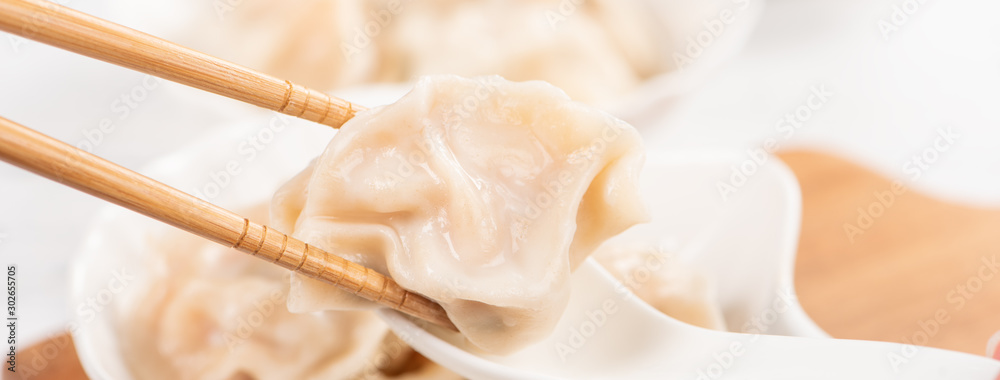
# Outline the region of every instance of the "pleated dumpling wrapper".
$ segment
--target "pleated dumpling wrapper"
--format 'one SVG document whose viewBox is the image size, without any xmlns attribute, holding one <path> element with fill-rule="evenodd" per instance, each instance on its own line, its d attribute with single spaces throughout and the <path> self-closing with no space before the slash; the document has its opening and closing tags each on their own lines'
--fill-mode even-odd
<svg viewBox="0 0 1000 380">
<path fill-rule="evenodd" d="M 605 240 L 648 218 L 638 193 L 638 175 L 645 155 L 635 128 L 599 110 L 570 100 L 561 90 L 543 82 L 510 82 L 496 76 L 484 77 L 431 76 L 422 78 L 411 92 L 393 104 L 361 112 L 342 127 L 319 158 L 276 193 L 272 206 L 272 225 L 308 243 L 388 275 L 404 287 L 438 301 L 470 344 L 489 353 L 505 354 L 547 337 L 560 317 L 568 299 L 570 272 Z M 287 307 L 294 312 L 373 307 L 370 303 L 309 277 L 294 275 Z"/>
</svg>

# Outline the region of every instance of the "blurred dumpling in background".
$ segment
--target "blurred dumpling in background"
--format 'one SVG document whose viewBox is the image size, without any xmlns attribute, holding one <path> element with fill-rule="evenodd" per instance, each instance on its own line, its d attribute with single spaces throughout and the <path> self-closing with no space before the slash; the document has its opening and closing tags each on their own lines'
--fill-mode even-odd
<svg viewBox="0 0 1000 380">
<path fill-rule="evenodd" d="M 370 81 L 374 76 L 375 50 L 370 48 L 356 49 L 348 56 L 342 43 L 351 39 L 355 31 L 362 30 L 368 19 L 365 1 L 349 0 L 242 0 L 236 6 L 219 8 L 207 19 L 202 18 L 197 27 L 182 31 L 180 35 L 183 43 L 277 77 L 322 90 L 328 90 L 335 87 Z"/>
<path fill-rule="evenodd" d="M 145 249 L 134 252 L 142 264 L 135 273 L 125 273 L 135 278 L 122 293 L 122 302 L 114 304 L 116 336 L 130 377 L 137 380 L 174 379 L 258 380 L 279 379 L 450 379 L 458 376 L 417 354 L 397 337 L 371 311 L 335 311 L 320 313 L 292 314 L 285 308 L 289 271 L 186 232 L 150 221 L 149 231 L 144 238 Z M 267 203 L 240 212 L 259 221 L 267 218 Z"/>
<path fill-rule="evenodd" d="M 720 303 L 717 298 L 715 283 L 674 255 L 645 242 L 627 243 L 618 241 L 606 243 L 593 253 L 593 257 L 628 289 L 644 301 L 663 313 L 688 324 L 716 330 L 725 331 L 726 327 Z"/>
<path fill-rule="evenodd" d="M 729 1 L 577 0 L 255 0 L 176 1 L 149 0 L 129 2 L 115 1 L 116 20 L 190 47 L 289 80 L 322 90 L 375 82 L 406 82 L 428 74 L 454 74 L 463 76 L 498 75 L 513 81 L 545 80 L 566 91 L 573 99 L 594 104 L 606 103 L 634 89 L 643 80 L 678 68 L 674 53 L 682 49 L 684 41 L 704 28 L 699 20 L 711 18 L 720 6 L 732 6 Z M 153 16 L 171 23 L 149 19 Z"/>
<path fill-rule="evenodd" d="M 633 88 L 644 78 L 663 70 L 664 64 L 655 52 L 656 42 L 650 17 L 637 0 L 589 0 L 571 8 L 560 7 L 560 1 L 495 1 L 435 0 L 408 3 L 400 15 L 380 37 L 378 43 L 379 80 L 400 81 L 417 75 L 436 74 L 454 74 L 465 76 L 496 74 L 513 81 L 544 80 L 566 91 L 573 99 L 588 102 L 599 102 L 621 94 Z"/>
</svg>

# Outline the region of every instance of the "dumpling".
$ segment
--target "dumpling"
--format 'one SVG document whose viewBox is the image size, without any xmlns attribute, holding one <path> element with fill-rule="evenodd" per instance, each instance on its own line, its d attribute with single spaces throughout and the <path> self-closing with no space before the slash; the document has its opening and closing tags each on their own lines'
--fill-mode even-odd
<svg viewBox="0 0 1000 380">
<path fill-rule="evenodd" d="M 716 297 L 715 285 L 705 276 L 682 262 L 675 256 L 664 250 L 644 242 L 632 243 L 617 242 L 613 244 L 609 242 L 598 249 L 592 256 L 627 288 L 645 302 L 662 312 L 680 321 L 693 325 L 716 330 L 727 330 L 720 304 Z"/>
<path fill-rule="evenodd" d="M 634 0 L 585 0 L 572 2 L 561 0 L 476 1 L 462 0 L 430 0 L 404 4 L 402 11 L 376 39 L 377 55 L 380 80 L 405 80 L 417 75 L 452 74 L 467 76 L 495 74 L 514 81 L 544 80 L 566 91 L 573 99 L 595 104 L 611 101 L 635 88 L 643 79 L 666 70 L 669 60 L 659 52 L 662 40 L 652 24 L 654 20 L 642 2 Z M 395 0 L 381 0 L 373 3 L 390 3 Z"/>
<path fill-rule="evenodd" d="M 166 225 L 153 224 L 144 240 L 143 264 L 121 296 L 120 302 L 115 302 L 117 336 L 122 356 L 132 378 L 137 380 L 178 379 L 228 380 L 237 379 L 269 380 L 288 379 L 454 379 L 458 376 L 421 357 L 403 343 L 371 311 L 331 311 L 322 313 L 292 314 L 285 307 L 288 290 L 287 270 Z M 266 202 L 240 213 L 253 218 L 267 217 L 267 206 Z"/>
<path fill-rule="evenodd" d="M 486 352 L 505 354 L 548 336 L 568 302 L 570 273 L 605 240 L 646 219 L 645 209 L 639 197 L 637 177 L 645 155 L 636 129 L 603 112 L 570 100 L 564 92 L 544 82 L 510 82 L 495 76 L 470 79 L 454 76 L 423 77 L 412 91 L 396 103 L 362 112 L 343 126 L 320 157 L 276 193 L 272 207 L 272 226 L 308 243 L 393 277 L 400 285 L 439 302 L 468 341 Z M 294 274 L 287 307 L 294 312 L 371 307 L 369 303 L 316 280 Z"/>
<path fill-rule="evenodd" d="M 664 50 L 669 34 L 653 14 L 658 9 L 645 0 L 426 0 L 422 1 L 380 0 L 259 0 L 217 1 L 207 5 L 202 1 L 176 0 L 158 2 L 142 1 L 117 3 L 117 18 L 143 26 L 143 30 L 176 41 L 190 47 L 321 91 L 373 82 L 407 82 L 419 76 L 436 74 L 479 75 L 500 75 L 513 80 L 544 80 L 557 85 L 577 100 L 595 104 L 613 100 L 632 89 L 644 78 L 673 69 L 672 59 Z M 141 20 L 132 20 L 142 14 L 148 15 Z"/>
</svg>

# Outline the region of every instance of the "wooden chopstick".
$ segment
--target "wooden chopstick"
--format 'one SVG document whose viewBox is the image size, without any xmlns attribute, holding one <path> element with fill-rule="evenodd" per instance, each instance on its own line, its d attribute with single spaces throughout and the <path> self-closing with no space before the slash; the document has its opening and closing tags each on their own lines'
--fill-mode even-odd
<svg viewBox="0 0 1000 380">
<path fill-rule="evenodd" d="M 0 0 L 0 30 L 103 61 L 183 84 L 264 108 L 337 128 L 365 108 L 285 80 L 279 79 L 172 43 L 144 33 L 43 0 Z"/>
<path fill-rule="evenodd" d="M 252 222 L 238 215 L 38 132 L 0 117 L 0 159 L 27 170 L 224 245 L 231 246 L 243 252 L 296 272 L 327 282 L 366 299 L 442 326 L 456 330 L 441 306 L 423 296 L 405 290 L 391 279 L 368 268 L 323 251 L 268 227 Z"/>
</svg>

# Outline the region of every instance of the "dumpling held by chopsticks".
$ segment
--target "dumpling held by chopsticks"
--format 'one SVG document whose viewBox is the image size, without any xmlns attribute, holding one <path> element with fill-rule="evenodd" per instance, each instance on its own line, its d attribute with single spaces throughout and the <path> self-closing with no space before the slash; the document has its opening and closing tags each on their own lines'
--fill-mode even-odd
<svg viewBox="0 0 1000 380">
<path fill-rule="evenodd" d="M 572 101 L 560 90 L 544 82 L 513 83 L 496 76 L 470 79 L 453 76 L 424 77 L 411 92 L 394 104 L 365 111 L 346 123 L 318 159 L 276 193 L 272 206 L 273 226 L 313 245 L 391 276 L 401 285 L 439 302 L 465 337 L 477 348 L 493 353 L 508 353 L 547 336 L 561 315 L 569 296 L 569 274 L 604 240 L 647 218 L 638 194 L 637 178 L 644 156 L 638 133 L 633 127 L 605 113 Z M 288 304 L 292 312 L 371 307 L 366 302 L 326 284 L 294 274 Z"/>
</svg>

